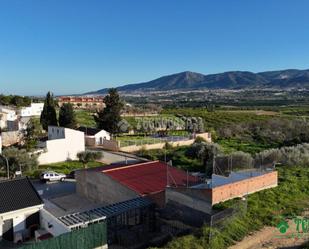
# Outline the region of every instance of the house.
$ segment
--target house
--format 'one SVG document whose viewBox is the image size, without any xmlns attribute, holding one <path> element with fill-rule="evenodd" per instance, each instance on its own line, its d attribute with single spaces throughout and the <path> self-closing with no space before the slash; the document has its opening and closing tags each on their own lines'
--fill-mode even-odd
<svg viewBox="0 0 309 249">
<path fill-rule="evenodd" d="M 20 112 L 20 116 L 23 117 L 36 117 L 40 116 L 42 111 L 43 111 L 44 105 L 44 103 L 31 103 L 31 105 L 30 106 L 21 108 Z"/>
<path fill-rule="evenodd" d="M 40 164 L 46 164 L 59 162 L 69 160 L 77 160 L 77 153 L 85 151 L 84 133 L 76 130 L 62 127 L 52 126 L 48 126 L 48 140 L 40 144 L 39 147 L 42 149 L 38 151 L 39 155 L 38 160 Z"/>
<path fill-rule="evenodd" d="M 43 202 L 31 183 L 28 178 L 17 178 L 12 180 L 6 180 L 0 181 L 0 240 L 2 239 L 15 242 L 22 241 L 34 235 L 34 231 L 40 227 L 40 211 L 43 207 Z"/>
<path fill-rule="evenodd" d="M 186 186 L 190 180 L 190 182 L 195 181 L 196 177 L 188 176 L 187 173 L 181 170 L 170 166 L 165 163 L 157 161 L 149 161 L 141 163 L 129 165 L 106 166 L 102 167 L 83 170 L 76 172 L 77 187 L 77 193 L 95 202 L 106 202 L 111 204 L 132 199 L 139 197 L 148 197 L 154 201 L 159 207 L 165 204 L 165 189 L 167 185 L 176 186 Z"/>
<path fill-rule="evenodd" d="M 105 107 L 104 100 L 104 98 L 103 97 L 83 96 L 62 96 L 58 98 L 58 103 L 60 107 L 64 104 L 67 103 L 71 103 L 74 108 L 87 109 L 101 109 Z"/>
<path fill-rule="evenodd" d="M 0 127 L 1 129 L 5 129 L 12 130 L 12 128 L 11 128 L 17 120 L 18 117 L 16 113 L 15 109 L 12 108 L 7 106 L 0 106 Z"/>
<path fill-rule="evenodd" d="M 103 145 L 105 139 L 106 140 L 111 140 L 111 136 L 110 133 L 104 130 L 94 128 L 84 127 L 82 126 L 78 128 L 78 130 L 84 132 L 85 136 L 85 141 L 86 145 L 91 146 L 99 145 Z"/>
</svg>

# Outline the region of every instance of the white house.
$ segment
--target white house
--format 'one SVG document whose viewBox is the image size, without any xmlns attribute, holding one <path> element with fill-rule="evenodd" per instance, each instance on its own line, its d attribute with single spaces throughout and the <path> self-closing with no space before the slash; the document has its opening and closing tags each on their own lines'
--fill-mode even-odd
<svg viewBox="0 0 309 249">
<path fill-rule="evenodd" d="M 0 127 L 1 129 L 5 129 L 8 128 L 9 124 L 14 122 L 16 121 L 18 117 L 15 110 L 9 107 L 5 106 L 0 106 Z"/>
<path fill-rule="evenodd" d="M 10 241 L 20 242 L 25 240 L 33 236 L 34 231 L 40 228 L 40 211 L 43 207 L 43 202 L 42 200 L 32 185 L 28 178 L 16 178 L 12 180 L 8 180 L 0 181 L 0 240 L 3 239 Z"/>
<path fill-rule="evenodd" d="M 54 126 L 48 126 L 48 140 L 39 146 L 43 149 L 41 154 L 39 155 L 38 160 L 40 164 L 46 164 L 59 162 L 69 160 L 77 160 L 77 153 L 85 151 L 84 133 L 83 132 L 67 128 Z"/>
<path fill-rule="evenodd" d="M 23 117 L 29 117 L 36 116 L 40 116 L 42 111 L 43 111 L 44 103 L 30 103 L 32 104 L 28 107 L 25 107 L 21 108 L 20 112 L 20 116 Z"/>
<path fill-rule="evenodd" d="M 104 142 L 104 140 L 111 140 L 111 136 L 110 133 L 102 129 L 103 130 L 93 128 L 83 127 L 82 126 L 78 128 L 78 130 L 84 132 L 85 136 L 86 145 L 102 145 Z"/>
</svg>

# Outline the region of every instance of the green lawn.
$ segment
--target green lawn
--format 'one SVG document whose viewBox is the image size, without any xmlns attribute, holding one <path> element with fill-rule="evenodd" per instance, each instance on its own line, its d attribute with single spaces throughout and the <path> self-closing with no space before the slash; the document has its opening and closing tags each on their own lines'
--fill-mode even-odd
<svg viewBox="0 0 309 249">
<path fill-rule="evenodd" d="M 152 144 L 159 143 L 161 142 L 159 138 L 155 138 L 147 136 L 139 135 L 129 135 L 125 136 L 122 136 L 116 137 L 116 140 L 121 142 L 121 147 L 128 146 L 136 144 L 137 145 Z"/>
<path fill-rule="evenodd" d="M 241 151 L 252 154 L 258 153 L 264 150 L 277 147 L 276 145 L 263 144 L 252 141 L 243 141 L 236 139 L 219 139 L 215 142 L 217 143 L 222 147 L 224 152 L 228 154 L 229 153 L 236 151 Z"/>
<path fill-rule="evenodd" d="M 96 124 L 94 119 L 92 115 L 94 113 L 88 110 L 75 110 L 76 119 L 78 124 L 78 125 L 83 126 L 92 127 L 96 127 Z"/>
<path fill-rule="evenodd" d="M 49 170 L 58 172 L 59 173 L 68 174 L 72 171 L 77 169 L 81 169 L 85 167 L 83 165 L 81 162 L 77 161 L 65 161 L 67 162 L 62 162 L 44 165 L 40 165 L 37 170 L 36 170 L 32 172 L 27 172 L 26 175 L 30 176 L 37 177 L 41 172 Z M 99 162 L 93 161 L 94 162 L 89 162 L 87 165 L 88 168 L 94 167 L 98 167 L 104 165 L 104 164 Z"/>
</svg>

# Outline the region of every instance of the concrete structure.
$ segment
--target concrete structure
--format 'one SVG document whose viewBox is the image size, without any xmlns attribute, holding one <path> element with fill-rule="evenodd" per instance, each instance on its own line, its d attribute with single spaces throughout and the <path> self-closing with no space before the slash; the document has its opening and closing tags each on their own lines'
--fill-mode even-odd
<svg viewBox="0 0 309 249">
<path fill-rule="evenodd" d="M 104 101 L 103 97 L 89 97 L 79 96 L 75 97 L 71 96 L 63 96 L 58 98 L 58 102 L 59 106 L 61 106 L 65 103 L 69 103 L 73 105 L 74 108 L 87 109 L 101 109 L 105 107 Z"/>
<path fill-rule="evenodd" d="M 85 151 L 84 134 L 83 132 L 63 127 L 49 126 L 48 129 L 48 140 L 39 146 L 43 149 L 36 153 L 40 153 L 38 160 L 40 164 L 46 164 L 59 162 L 69 160 L 77 160 L 77 153 Z"/>
<path fill-rule="evenodd" d="M 58 220 L 58 218 L 53 215 L 46 210 L 47 209 L 43 209 L 41 210 L 40 211 L 40 219 L 41 227 L 45 229 L 47 232 L 51 234 L 55 237 L 65 233 L 67 233 L 71 231 L 71 229 Z"/>
<path fill-rule="evenodd" d="M 103 130 L 93 128 L 85 127 L 79 127 L 78 130 L 84 132 L 85 136 L 85 142 L 87 146 L 92 146 L 103 145 L 105 141 L 106 140 L 110 140 L 111 138 L 111 137 L 110 133 L 102 129 Z"/>
<path fill-rule="evenodd" d="M 21 108 L 20 112 L 20 116 L 23 117 L 29 117 L 40 116 L 42 111 L 43 111 L 44 103 L 30 103 L 32 104 L 28 107 L 25 107 Z"/>
<path fill-rule="evenodd" d="M 278 184 L 278 176 L 277 171 L 241 171 L 237 172 L 233 172 L 227 177 L 213 174 L 211 180 L 206 183 L 202 183 L 188 188 L 169 188 L 169 194 L 167 200 L 172 200 L 180 203 L 184 203 L 190 206 L 191 201 L 188 201 L 188 198 L 196 198 L 192 205 L 203 205 L 200 201 L 204 202 L 204 204 L 209 203 L 207 204 L 211 206 L 218 203 L 222 202 L 238 197 L 242 197 L 252 193 L 257 192 L 269 188 L 276 187 Z M 181 199 L 180 196 L 186 196 Z"/>
<path fill-rule="evenodd" d="M 212 205 L 221 202 L 238 197 L 242 197 L 246 195 L 266 189 L 278 186 L 278 171 L 272 171 L 260 172 L 256 171 L 254 172 L 232 172 L 229 177 L 225 177 L 214 175 L 210 184 L 212 191 L 211 199 Z"/>
</svg>

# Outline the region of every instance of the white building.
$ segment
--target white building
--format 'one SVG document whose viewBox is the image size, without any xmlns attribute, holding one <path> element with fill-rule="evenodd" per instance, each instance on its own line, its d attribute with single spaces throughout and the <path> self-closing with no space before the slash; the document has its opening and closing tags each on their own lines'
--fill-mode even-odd
<svg viewBox="0 0 309 249">
<path fill-rule="evenodd" d="M 104 142 L 104 140 L 111 140 L 111 136 L 110 133 L 102 129 L 103 130 L 93 128 L 83 127 L 82 126 L 78 128 L 78 130 L 84 132 L 85 136 L 86 145 L 93 145 L 91 146 L 98 145 L 102 145 Z"/>
<path fill-rule="evenodd" d="M 68 160 L 77 160 L 77 153 L 85 151 L 84 133 L 83 132 L 67 128 L 54 126 L 48 126 L 48 140 L 39 146 L 43 148 L 38 158 L 39 164 L 46 164 L 60 162 Z"/>
<path fill-rule="evenodd" d="M 28 178 L 16 178 L 12 180 L 8 180 L 0 181 L 0 241 L 3 237 L 3 239 L 10 241 L 20 242 L 28 239 L 32 236 L 30 232 L 40 228 L 40 211 L 43 207 L 43 202 L 32 185 Z"/>
<path fill-rule="evenodd" d="M 1 129 L 5 129 L 8 128 L 9 124 L 17 120 L 18 117 L 15 110 L 9 107 L 5 106 L 0 106 L 0 127 Z"/>
<path fill-rule="evenodd" d="M 25 107 L 21 108 L 20 112 L 20 116 L 23 117 L 29 117 L 36 116 L 40 116 L 42 111 L 43 111 L 44 103 L 30 103 L 32 104 L 28 107 Z"/>
</svg>

